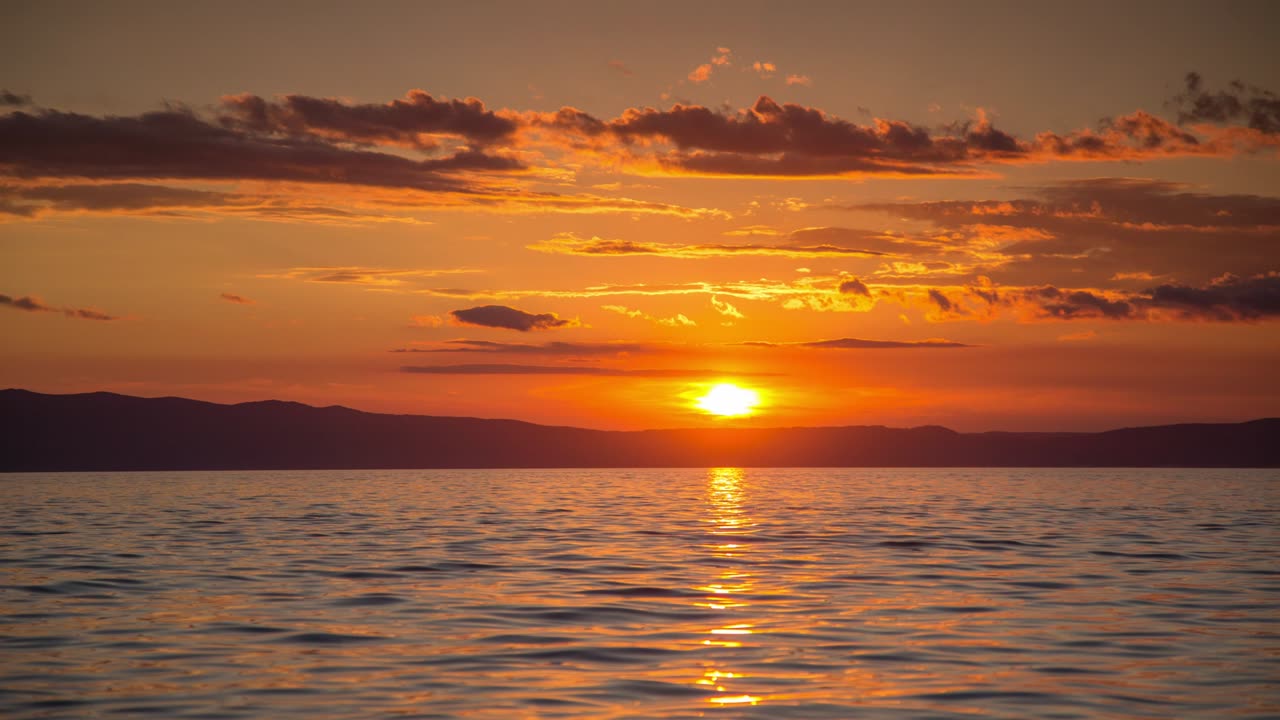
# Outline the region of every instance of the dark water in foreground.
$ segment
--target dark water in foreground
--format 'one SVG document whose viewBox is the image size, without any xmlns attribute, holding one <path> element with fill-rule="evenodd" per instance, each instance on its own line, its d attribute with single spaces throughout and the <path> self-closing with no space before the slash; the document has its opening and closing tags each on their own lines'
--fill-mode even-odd
<svg viewBox="0 0 1280 720">
<path fill-rule="evenodd" d="M 775 718 L 1280 718 L 1280 474 L 1274 471 L 1090 470 L 718 470 L 424 471 L 0 475 L 0 716 L 15 717 Z"/>
</svg>

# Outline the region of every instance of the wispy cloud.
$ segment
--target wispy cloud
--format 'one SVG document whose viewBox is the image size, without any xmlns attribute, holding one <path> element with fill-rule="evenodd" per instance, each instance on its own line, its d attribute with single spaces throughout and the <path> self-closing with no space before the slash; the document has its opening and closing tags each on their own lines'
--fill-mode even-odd
<svg viewBox="0 0 1280 720">
<path fill-rule="evenodd" d="M 103 321 L 111 321 L 119 318 L 98 310 L 90 308 L 58 307 L 48 305 L 38 298 L 33 296 L 12 297 L 8 295 L 0 294 L 0 307 L 5 307 L 15 310 L 30 312 L 37 312 L 60 313 L 70 318 Z"/>
<path fill-rule="evenodd" d="M 481 270 L 470 268 L 437 268 L 433 269 L 413 268 L 389 268 L 354 266 L 320 266 L 316 267 L 297 267 L 274 273 L 264 273 L 256 276 L 260 278 L 283 279 L 317 283 L 330 283 L 360 285 L 378 288 L 400 288 L 426 279 L 447 276 L 479 273 Z"/>
<path fill-rule="evenodd" d="M 611 305 L 602 305 L 603 309 L 635 319 L 640 319 L 667 327 L 693 327 L 698 324 L 682 313 L 678 313 L 671 317 L 662 317 L 654 316 L 636 309 L 632 309 L 622 305 Z"/>
<path fill-rule="evenodd" d="M 461 364 L 457 365 L 422 366 L 404 366 L 400 369 L 406 373 L 452 375 L 573 375 L 662 378 L 698 378 L 731 376 L 771 376 L 775 373 L 763 373 L 701 369 L 660 368 L 656 369 L 629 369 L 589 366 L 557 366 L 509 364 Z"/>
<path fill-rule="evenodd" d="M 668 348 L 650 343 L 622 342 L 593 343 L 563 342 L 558 341 L 539 344 L 510 343 L 480 340 L 461 339 L 448 341 L 428 347 L 416 346 L 391 350 L 398 353 L 476 353 L 563 356 L 576 357 L 599 356 L 621 356 L 633 354 L 658 352 Z"/>
<path fill-rule="evenodd" d="M 761 341 L 747 341 L 742 345 L 764 347 L 792 347 L 822 349 L 847 349 L 851 350 L 880 349 L 962 348 L 974 346 L 944 339 L 929 339 L 917 341 L 895 341 L 873 340 L 850 338 L 839 338 L 835 339 L 784 343 Z"/>
<path fill-rule="evenodd" d="M 692 245 L 595 238 L 586 239 L 567 233 L 528 245 L 529 249 L 547 253 L 596 257 L 646 256 L 685 259 L 760 256 L 795 258 L 838 257 L 873 257 L 885 254 L 880 252 L 827 244 L 813 245 L 711 244 Z"/>
</svg>

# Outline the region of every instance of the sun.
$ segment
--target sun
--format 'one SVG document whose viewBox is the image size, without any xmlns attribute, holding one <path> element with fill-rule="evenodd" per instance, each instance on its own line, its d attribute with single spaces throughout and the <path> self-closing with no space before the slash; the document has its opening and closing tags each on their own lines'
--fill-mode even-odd
<svg viewBox="0 0 1280 720">
<path fill-rule="evenodd" d="M 730 383 L 721 383 L 712 387 L 702 396 L 697 399 L 697 407 L 710 414 L 725 417 L 732 417 L 749 415 L 760 402 L 760 397 L 757 391 L 743 388 Z"/>
</svg>

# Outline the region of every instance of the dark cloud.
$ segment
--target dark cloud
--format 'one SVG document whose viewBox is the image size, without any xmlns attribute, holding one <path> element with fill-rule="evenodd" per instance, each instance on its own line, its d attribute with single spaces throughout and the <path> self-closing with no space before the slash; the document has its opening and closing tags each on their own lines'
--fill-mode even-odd
<svg viewBox="0 0 1280 720">
<path fill-rule="evenodd" d="M 8 307 L 19 310 L 35 312 L 56 312 L 57 309 L 43 304 L 39 299 L 28 296 L 15 298 L 7 295 L 0 294 L 0 306 Z"/>
<path fill-rule="evenodd" d="M 250 305 L 255 304 L 255 301 L 239 295 L 230 293 L 221 293 L 220 298 L 229 303 Z"/>
<path fill-rule="evenodd" d="M 37 217 L 49 212 L 84 212 L 110 214 L 134 214 L 171 217 L 189 217 L 211 213 L 266 220 L 294 220 L 339 223 L 357 222 L 401 216 L 377 207 L 347 209 L 310 202 L 302 198 L 268 194 L 257 195 L 128 182 L 61 184 L 45 185 L 0 185 L 0 216 Z"/>
<path fill-rule="evenodd" d="M 32 104 L 32 100 L 30 95 L 18 94 L 5 89 L 0 89 L 0 107 L 9 106 L 26 106 Z"/>
<path fill-rule="evenodd" d="M 332 140 L 371 144 L 379 143 L 408 145 L 426 149 L 435 148 L 435 135 L 457 136 L 476 144 L 489 144 L 508 138 L 517 130 L 517 123 L 488 110 L 478 99 L 437 99 L 422 90 L 412 90 L 404 98 L 381 104 L 354 104 L 332 98 L 320 98 L 301 95 L 287 95 L 273 101 L 251 94 L 229 96 L 222 99 L 223 114 L 218 118 L 224 126 L 243 129 L 256 133 L 278 134 L 294 137 L 318 137 Z"/>
<path fill-rule="evenodd" d="M 281 180 L 457 192 L 470 191 L 469 184 L 448 174 L 468 170 L 513 170 L 521 166 L 515 161 L 468 150 L 443 158 L 415 160 L 391 154 L 340 147 L 317 139 L 251 135 L 241 130 L 211 125 L 187 111 L 169 110 L 128 117 L 99 117 L 48 110 L 35 113 L 16 112 L 0 116 L 0 167 L 19 177 L 76 177 L 100 179 L 161 178 L 221 180 Z"/>
<path fill-rule="evenodd" d="M 762 95 L 751 107 L 733 111 L 680 102 L 666 110 L 649 107 L 629 109 L 613 120 L 601 120 L 573 107 L 534 118 L 532 124 L 562 134 L 567 145 L 620 152 L 626 158 L 654 161 L 668 172 L 712 175 L 792 177 L 856 174 L 904 175 L 970 175 L 978 164 L 1062 160 L 1134 160 L 1187 155 L 1224 156 L 1270 148 L 1271 142 L 1224 133 L 1200 136 L 1143 110 L 1099 121 L 1096 127 L 1066 133 L 1044 132 L 1027 141 L 1000 130 L 983 114 L 973 120 L 930 129 L 899 120 L 877 119 L 866 125 L 846 121 L 813 107 L 779 102 Z M 621 148 L 610 145 L 609 138 L 621 142 Z"/>
<path fill-rule="evenodd" d="M 108 183 L 35 186 L 0 186 L 0 196 L 6 196 L 12 203 L 7 211 L 13 214 L 28 216 L 37 214 L 43 210 L 100 212 L 161 210 L 179 208 L 207 208 L 245 205 L 248 199 L 233 194 L 138 183 Z"/>
<path fill-rule="evenodd" d="M 1146 307 L 1173 312 L 1185 319 L 1203 319 L 1221 321 L 1249 321 L 1280 316 L 1280 275 L 1273 273 L 1244 279 L 1233 276 L 1224 276 L 1204 287 L 1194 287 L 1172 284 L 1159 285 L 1142 293 Z"/>
<path fill-rule="evenodd" d="M 666 112 L 652 108 L 630 109 L 609 125 L 612 132 L 624 139 L 664 138 L 681 150 L 760 154 L 793 154 L 810 157 L 843 157 L 915 162 L 952 162 L 965 159 L 969 149 L 964 138 L 969 129 L 955 136 L 936 138 L 927 129 L 896 121 L 879 121 L 876 125 L 862 126 L 828 115 L 817 109 L 789 103 L 780 104 L 762 95 L 752 107 L 733 114 L 720 113 L 701 106 L 676 105 Z"/>
<path fill-rule="evenodd" d="M 1047 286 L 1026 291 L 1028 296 L 1039 303 L 1040 310 L 1044 315 L 1061 319 L 1072 319 L 1084 317 L 1101 317 L 1113 319 L 1134 317 L 1134 305 L 1122 300 L 1112 300 L 1095 293 L 1081 290 L 1065 291 L 1052 286 Z"/>
<path fill-rule="evenodd" d="M 466 375 L 575 375 L 680 378 L 720 377 L 725 375 L 744 376 L 758 376 L 773 375 L 770 373 L 746 373 L 738 372 L 728 373 L 717 370 L 683 369 L 628 369 L 582 366 L 550 366 L 507 364 L 463 364 L 459 365 L 425 366 L 402 366 L 401 372 L 421 374 Z"/>
<path fill-rule="evenodd" d="M 955 307 L 954 303 L 944 294 L 939 290 L 931 288 L 927 293 L 930 300 L 935 304 L 944 312 L 951 312 Z"/>
<path fill-rule="evenodd" d="M 621 149 L 651 155 L 668 171 L 702 174 L 780 176 L 837 175 L 855 173 L 918 175 L 968 173 L 963 166 L 976 161 L 1024 156 L 1028 149 L 985 123 L 954 126 L 935 131 L 900 121 L 882 120 L 863 126 L 826 114 L 820 109 L 789 103 L 780 104 L 762 95 L 752 107 L 733 112 L 691 104 L 677 104 L 669 109 L 631 108 L 613 120 L 603 121 L 575 108 L 565 108 L 557 113 L 538 116 L 532 123 L 562 134 L 569 145 L 599 143 L 608 137 L 621 143 Z M 672 147 L 669 151 L 651 147 L 658 142 Z"/>
<path fill-rule="evenodd" d="M 1244 121 L 1249 128 L 1268 134 L 1280 134 L 1280 98 L 1273 92 L 1253 86 L 1246 86 L 1238 80 L 1231 82 L 1226 90 L 1211 92 L 1204 89 L 1202 78 L 1198 73 L 1192 72 L 1185 75 L 1185 91 L 1174 97 L 1171 102 L 1178 110 L 1178 123 L 1209 122 L 1221 124 Z"/>
<path fill-rule="evenodd" d="M 96 310 L 79 308 L 73 309 L 70 308 L 62 310 L 67 316 L 76 318 L 103 321 L 111 321 L 119 318 Z"/>
<path fill-rule="evenodd" d="M 1036 306 L 1042 316 L 1063 319 L 1099 318 L 1110 319 L 1152 319 L 1199 320 L 1221 322 L 1256 321 L 1280 316 L 1280 274 L 1270 273 L 1247 278 L 1225 275 L 1203 286 L 1168 283 L 1134 292 L 1111 293 L 1108 297 L 1090 290 L 1064 290 L 1049 286 L 1024 290 L 1021 297 Z"/>
<path fill-rule="evenodd" d="M 845 294 L 853 294 L 871 297 L 871 292 L 865 284 L 857 278 L 842 281 L 838 288 L 840 293 Z"/>
<path fill-rule="evenodd" d="M 639 343 L 593 343 L 551 342 L 540 344 L 525 344 L 463 339 L 444 341 L 445 347 L 417 347 L 396 349 L 391 352 L 408 353 L 472 353 L 517 354 L 567 356 L 595 356 L 655 352 L 658 348 L 654 345 Z"/>
<path fill-rule="evenodd" d="M 0 306 L 7 307 L 12 309 L 30 312 L 59 312 L 70 318 L 106 321 L 112 321 L 120 318 L 93 309 L 85 308 L 55 307 L 47 305 L 37 298 L 30 296 L 16 297 L 0 294 Z"/>
<path fill-rule="evenodd" d="M 924 348 L 964 348 L 973 346 L 953 341 L 940 339 L 931 339 L 920 341 L 891 341 L 871 340 L 852 338 L 840 338 L 836 339 L 788 343 L 777 343 L 758 341 L 751 341 L 743 343 L 745 345 L 767 347 L 798 347 L 822 349 L 901 349 Z"/>
<path fill-rule="evenodd" d="M 498 305 L 489 305 L 451 311 L 451 315 L 460 323 L 485 327 L 509 329 L 524 332 L 535 330 L 543 330 L 574 325 L 573 321 L 562 319 L 553 313 L 533 314 L 509 307 Z"/>
</svg>

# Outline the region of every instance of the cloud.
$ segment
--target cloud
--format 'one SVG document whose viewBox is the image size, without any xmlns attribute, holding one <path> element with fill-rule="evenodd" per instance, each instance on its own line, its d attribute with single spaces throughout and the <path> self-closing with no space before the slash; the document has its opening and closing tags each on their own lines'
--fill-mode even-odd
<svg viewBox="0 0 1280 720">
<path fill-rule="evenodd" d="M 27 296 L 16 298 L 6 295 L 0 294 L 0 306 L 9 307 L 13 309 L 34 312 L 56 312 L 57 309 L 45 305 L 37 298 Z"/>
<path fill-rule="evenodd" d="M 532 314 L 510 307 L 499 305 L 488 305 L 451 311 L 451 315 L 459 323 L 484 327 L 507 329 L 523 332 L 534 330 L 544 330 L 576 325 L 575 321 L 562 319 L 553 313 Z"/>
<path fill-rule="evenodd" d="M 69 317 L 80 319 L 96 320 L 101 321 L 111 321 L 119 319 L 119 318 L 97 310 L 81 308 L 66 308 L 61 311 Z"/>
<path fill-rule="evenodd" d="M 790 86 L 795 85 L 810 87 L 813 85 L 813 81 L 809 76 L 798 74 L 789 74 L 786 79 L 786 85 Z"/>
<path fill-rule="evenodd" d="M 256 304 L 254 300 L 235 294 L 223 292 L 219 297 L 224 301 L 235 304 L 250 305 Z"/>
<path fill-rule="evenodd" d="M 137 183 L 110 183 L 106 184 L 75 184 L 38 186 L 0 185 L 0 197 L 7 197 L 11 204 L 6 208 L 0 208 L 0 212 L 30 217 L 50 210 L 64 212 L 80 211 L 95 212 L 134 211 L 169 211 L 184 209 L 246 207 L 255 204 L 253 200 L 235 194 Z"/>
<path fill-rule="evenodd" d="M 525 246 L 529 249 L 547 253 L 596 257 L 644 256 L 689 259 L 721 257 L 763 256 L 794 258 L 835 257 L 870 257 L 884 254 L 879 252 L 827 244 L 819 245 L 800 245 L 796 244 L 778 245 L 745 244 L 741 245 L 717 244 L 690 245 L 595 238 L 584 239 L 570 233 L 566 233 Z"/>
<path fill-rule="evenodd" d="M 762 95 L 752 107 L 734 112 L 719 112 L 703 106 L 676 104 L 671 109 L 631 108 L 612 121 L 578 121 L 562 129 L 589 137 L 608 133 L 629 144 L 640 144 L 663 171 L 721 175 L 796 176 L 832 176 L 861 173 L 913 175 L 972 173 L 969 165 L 982 161 L 1026 159 L 1031 147 L 984 123 L 954 127 L 940 133 L 901 121 L 877 120 L 872 125 L 859 125 L 827 114 L 819 109 L 788 103 L 779 103 Z M 658 142 L 672 146 L 669 151 L 655 146 Z"/>
<path fill-rule="evenodd" d="M 483 103 L 475 98 L 457 99 L 436 99 L 424 91 L 415 89 L 408 92 L 403 98 L 380 104 L 355 104 L 334 98 L 321 98 L 293 94 L 270 100 L 251 94 L 233 95 L 222 98 L 219 120 L 222 125 L 258 133 L 369 144 L 392 144 L 428 149 L 438 147 L 438 136 L 459 137 L 474 145 L 487 145 L 507 139 L 515 133 L 518 127 L 516 122 L 486 109 Z"/>
<path fill-rule="evenodd" d="M 1280 134 L 1280 98 L 1273 92 L 1253 86 L 1246 86 L 1238 80 L 1230 83 L 1225 91 L 1209 92 L 1204 89 L 1200 73 L 1190 72 L 1185 77 L 1185 91 L 1173 98 L 1171 104 L 1178 108 L 1178 123 L 1207 122 L 1220 124 L 1245 121 L 1248 128 L 1268 134 Z"/>
<path fill-rule="evenodd" d="M 680 102 L 665 110 L 648 107 L 629 108 L 613 120 L 601 120 L 573 107 L 536 118 L 534 125 L 556 131 L 565 145 L 590 149 L 590 154 L 642 174 L 695 174 L 719 176 L 794 177 L 833 177 L 850 175 L 913 176 L 972 176 L 980 173 L 981 165 L 1062 161 L 1138 161 L 1181 156 L 1225 157 L 1280 148 L 1280 137 L 1248 127 L 1199 127 L 1189 130 L 1143 110 L 1099 120 L 1096 126 L 1067 132 L 1043 131 L 1027 140 L 998 129 L 986 112 L 978 111 L 975 118 L 930 129 L 900 120 L 878 118 L 867 124 L 852 123 L 813 107 L 779 102 L 761 95 L 751 107 L 733 111 Z M 714 65 L 710 62 L 695 70 L 690 79 L 698 83 L 710 78 Z M 808 76 L 789 75 L 788 84 L 810 85 Z"/>
<path fill-rule="evenodd" d="M 646 320 L 667 327 L 692 327 L 698 324 L 679 312 L 674 317 L 665 318 L 653 316 L 638 310 L 630 309 L 621 305 L 605 305 L 601 308 L 616 313 L 632 318 Z"/>
<path fill-rule="evenodd" d="M 863 282 L 856 278 L 841 282 L 838 288 L 839 292 L 843 294 L 852 294 L 861 295 L 866 297 L 870 297 L 871 293 L 868 287 Z"/>
<path fill-rule="evenodd" d="M 578 375 L 669 378 L 699 378 L 727 376 L 770 376 L 774 373 L 728 372 L 717 370 L 687 369 L 627 369 L 585 366 L 552 366 L 509 364 L 462 364 L 458 365 L 423 366 L 402 366 L 401 371 L 406 373 L 452 375 Z"/>
<path fill-rule="evenodd" d="M 525 344 L 463 339 L 446 341 L 441 346 L 400 348 L 391 351 L 399 353 L 474 353 L 540 355 L 580 357 L 591 356 L 618 356 L 639 353 L 657 352 L 660 347 L 651 344 L 628 342 L 586 343 L 564 342 L 551 342 L 540 344 Z"/>
<path fill-rule="evenodd" d="M 607 64 L 610 69 L 623 75 L 629 77 L 633 75 L 633 71 L 622 62 L 618 60 L 610 60 Z"/>
<path fill-rule="evenodd" d="M 32 105 L 32 100 L 30 95 L 14 93 L 6 89 L 0 89 L 0 107 L 8 106 L 13 107 Z"/>
<path fill-rule="evenodd" d="M 726 301 L 722 301 L 713 294 L 709 300 L 716 312 L 724 316 L 739 319 L 746 317 L 733 305 Z"/>
<path fill-rule="evenodd" d="M 1053 286 L 1019 289 L 1007 295 L 1009 302 L 1029 304 L 1041 317 L 1064 320 L 1087 319 L 1203 321 L 1220 322 L 1251 322 L 1280 317 L 1280 273 L 1273 272 L 1245 278 L 1227 274 L 1201 286 L 1167 283 L 1135 291 L 1105 291 L 1093 289 L 1061 289 Z"/>
<path fill-rule="evenodd" d="M 43 184 L 0 184 L 0 214 L 26 218 L 40 217 L 50 213 L 130 214 L 157 217 L 198 217 L 227 216 L 268 221 L 300 221 L 337 224 L 380 222 L 419 223 L 418 219 L 404 214 L 405 204 L 369 202 L 349 197 L 328 199 L 331 204 L 317 202 L 314 196 L 322 193 L 283 189 L 279 192 L 266 191 L 257 193 L 227 192 L 133 182 L 107 182 L 69 183 L 56 179 L 35 181 Z"/>
<path fill-rule="evenodd" d="M 130 182 L 67 183 L 61 179 L 42 178 L 35 184 L 0 184 L 0 214 L 28 218 L 52 212 L 84 212 L 182 217 L 209 215 L 226 215 L 264 220 L 285 220 L 345 224 L 379 222 L 423 223 L 411 212 L 452 210 L 461 211 L 481 209 L 495 213 L 536 213 L 661 215 L 687 219 L 728 218 L 729 214 L 715 208 L 694 208 L 622 197 L 521 191 L 432 194 L 414 190 L 393 193 L 372 189 L 363 191 L 346 188 L 330 190 L 303 186 L 270 186 L 279 190 L 253 193 L 216 191 Z"/>
<path fill-rule="evenodd" d="M 955 304 L 944 294 L 938 290 L 932 288 L 928 290 L 928 297 L 933 303 L 937 305 L 939 309 L 945 313 L 952 312 L 955 308 Z"/>
<path fill-rule="evenodd" d="M 741 344 L 750 346 L 771 347 L 796 347 L 820 349 L 901 349 L 924 348 L 957 348 L 974 347 L 971 345 L 943 339 L 930 339 L 919 341 L 887 341 L 850 338 L 786 343 L 778 343 L 759 341 L 750 341 Z"/>
<path fill-rule="evenodd" d="M 694 84 L 699 84 L 705 82 L 710 79 L 715 68 L 720 67 L 726 67 L 730 65 L 732 52 L 729 48 L 719 47 L 716 52 L 708 62 L 698 66 L 688 74 L 687 79 Z"/>
<path fill-rule="evenodd" d="M 1132 317 L 1135 309 L 1132 304 L 1122 299 L 1111 299 L 1101 294 L 1084 290 L 1064 291 L 1052 286 L 1024 291 L 1025 295 L 1038 302 L 1040 310 L 1046 316 L 1062 319 L 1073 319 L 1083 317 L 1099 317 L 1115 319 Z"/>
<path fill-rule="evenodd" d="M 56 307 L 50 306 L 34 296 L 13 297 L 8 295 L 0 294 L 0 306 L 27 312 L 46 312 L 61 313 L 70 318 L 104 321 L 111 321 L 119 318 L 97 310 L 88 308 Z"/>
<path fill-rule="evenodd" d="M 1220 321 L 1249 321 L 1280 316 L 1280 274 L 1271 273 L 1250 278 L 1241 278 L 1230 275 L 1223 276 L 1203 287 L 1195 287 L 1173 284 L 1163 284 L 1140 293 L 1141 302 L 1148 307 L 1173 313 L 1181 319 L 1198 319 Z"/>
<path fill-rule="evenodd" d="M 948 261 L 964 272 L 987 275 L 1001 282 L 1020 285 L 1049 284 L 1065 285 L 1123 283 L 1130 287 L 1150 277 L 1175 277 L 1202 284 L 1226 271 L 1248 277 L 1280 268 L 1280 198 L 1254 195 L 1216 195 L 1199 192 L 1179 183 L 1138 178 L 1092 178 L 1030 188 L 1024 197 L 1011 200 L 948 201 L 849 205 L 848 209 L 881 211 L 901 218 L 927 221 L 936 227 L 935 237 L 897 241 L 898 253 L 914 255 L 917 261 Z M 863 243 L 883 251 L 886 246 Z"/>
<path fill-rule="evenodd" d="M 723 235 L 734 237 L 754 237 L 758 236 L 769 237 L 775 237 L 784 234 L 777 229 L 766 225 L 750 225 L 722 232 Z"/>
<path fill-rule="evenodd" d="M 766 79 L 771 78 L 777 70 L 776 66 L 770 62 L 755 61 L 751 67 L 761 78 Z"/>
<path fill-rule="evenodd" d="M 522 169 L 520 162 L 467 149 L 446 157 L 417 160 L 392 154 L 337 146 L 314 138 L 280 137 L 250 134 L 239 129 L 215 126 L 183 110 L 168 110 L 133 116 L 98 117 L 43 109 L 37 113 L 15 112 L 0 116 L 0 166 L 18 178 L 88 178 L 106 180 L 169 178 L 173 179 L 295 181 L 461 193 L 475 190 L 474 185 L 454 175 L 466 171 L 500 172 Z"/>
<path fill-rule="evenodd" d="M 297 267 L 276 273 L 267 273 L 256 275 L 261 278 L 297 280 L 306 282 L 362 285 L 378 288 L 399 288 L 426 279 L 452 275 L 482 272 L 476 269 L 465 268 L 414 269 L 353 266 L 320 266 L 318 267 Z"/>
</svg>

